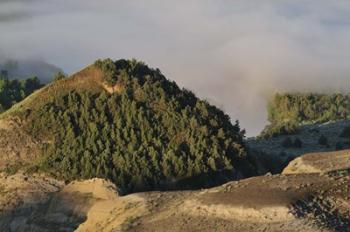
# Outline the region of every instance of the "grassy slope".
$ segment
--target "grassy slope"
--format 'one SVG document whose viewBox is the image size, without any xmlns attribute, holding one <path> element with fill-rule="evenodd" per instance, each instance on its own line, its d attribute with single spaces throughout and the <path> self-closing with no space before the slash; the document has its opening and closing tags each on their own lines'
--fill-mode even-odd
<svg viewBox="0 0 350 232">
<path fill-rule="evenodd" d="M 56 82 L 51 83 L 47 85 L 41 89 L 36 91 L 20 102 L 11 107 L 9 110 L 0 115 L 0 119 L 5 119 L 18 114 L 24 113 L 28 109 L 34 110 L 41 106 L 49 100 L 53 98 L 54 95 L 67 93 L 72 90 L 81 91 L 100 92 L 103 88 L 103 73 L 97 68 L 93 65 L 92 65 L 74 74 L 70 77 Z"/>
</svg>

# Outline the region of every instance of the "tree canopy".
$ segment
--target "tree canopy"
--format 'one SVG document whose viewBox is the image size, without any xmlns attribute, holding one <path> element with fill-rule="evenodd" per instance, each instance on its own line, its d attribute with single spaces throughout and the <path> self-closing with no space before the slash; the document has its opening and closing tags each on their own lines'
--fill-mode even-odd
<svg viewBox="0 0 350 232">
<path fill-rule="evenodd" d="M 124 87 L 122 92 L 109 93 L 105 91 L 94 93 L 87 91 L 71 91 L 67 94 L 59 92 L 38 109 L 33 110 L 24 116 L 28 123 L 26 129 L 29 134 L 47 141 L 42 146 L 44 157 L 37 162 L 35 168 L 69 180 L 81 178 L 103 177 L 113 181 L 125 192 L 152 189 L 164 183 L 192 177 L 205 173 L 211 173 L 227 170 L 237 174 L 240 169 L 241 165 L 247 164 L 245 148 L 243 142 L 244 133 L 240 128 L 239 123 L 231 124 L 229 116 L 206 101 L 198 99 L 193 93 L 185 89 L 180 89 L 175 83 L 168 80 L 157 70 L 152 69 L 143 63 L 132 60 L 121 60 L 114 62 L 110 60 L 100 60 L 94 64 L 103 71 L 107 83 Z"/>
<path fill-rule="evenodd" d="M 18 79 L 9 80 L 7 76 L 5 75 L 0 75 L 0 113 L 8 109 L 14 104 L 21 101 L 22 100 L 29 95 L 34 91 L 37 89 L 42 87 L 38 78 L 37 77 L 33 77 L 23 80 L 16 80 Z M 3 74 L 5 73 L 4 71 Z"/>
<path fill-rule="evenodd" d="M 350 119 L 350 94 L 328 94 L 306 93 L 286 93 L 284 94 L 276 94 L 268 105 L 268 118 L 270 125 L 260 134 L 264 137 L 269 137 L 280 134 L 294 133 L 300 124 L 319 123 L 344 119 Z"/>
</svg>

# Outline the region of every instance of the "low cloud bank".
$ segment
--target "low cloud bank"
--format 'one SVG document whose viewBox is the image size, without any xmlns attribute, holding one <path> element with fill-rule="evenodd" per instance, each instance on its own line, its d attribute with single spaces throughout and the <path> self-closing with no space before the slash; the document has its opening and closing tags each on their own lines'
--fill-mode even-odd
<svg viewBox="0 0 350 232">
<path fill-rule="evenodd" d="M 0 3 L 0 29 L 2 35 L 0 39 L 0 49 L 10 56 L 27 58 L 36 57 L 64 68 L 67 73 L 78 70 L 99 57 L 126 58 L 139 58 L 154 67 L 159 67 L 166 76 L 174 80 L 224 109 L 234 119 L 238 118 L 251 136 L 256 134 L 266 125 L 266 99 L 277 91 L 335 91 L 348 92 L 350 85 L 349 75 L 350 71 L 350 1 L 309 1 L 305 0 L 273 1 L 233 1 L 215 0 L 164 1 L 158 0 L 142 1 L 124 1 L 106 0 L 99 2 L 88 0 L 61 1 L 57 0 L 33 0 L 29 2 L 17 0 L 13 2 L 7 1 Z M 10 18 L 8 11 L 13 13 Z"/>
</svg>

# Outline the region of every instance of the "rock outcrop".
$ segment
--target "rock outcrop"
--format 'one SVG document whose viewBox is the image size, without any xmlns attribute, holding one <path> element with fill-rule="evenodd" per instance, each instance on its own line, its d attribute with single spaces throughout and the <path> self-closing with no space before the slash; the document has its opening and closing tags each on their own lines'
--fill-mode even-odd
<svg viewBox="0 0 350 232">
<path fill-rule="evenodd" d="M 287 167 L 283 170 L 283 174 L 311 173 L 324 173 L 337 170 L 341 170 L 350 169 L 350 150 L 345 150 L 341 151 L 333 152 L 315 153 L 312 153 L 304 155 L 295 159 L 289 163 Z"/>
</svg>

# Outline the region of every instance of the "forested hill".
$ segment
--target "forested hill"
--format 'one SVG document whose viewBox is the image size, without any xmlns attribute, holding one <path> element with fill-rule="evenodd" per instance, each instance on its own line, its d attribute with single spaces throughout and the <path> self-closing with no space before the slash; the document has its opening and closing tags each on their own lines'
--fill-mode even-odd
<svg viewBox="0 0 350 232">
<path fill-rule="evenodd" d="M 263 131 L 262 135 L 265 137 L 269 137 L 278 134 L 288 133 L 295 131 L 299 124 L 303 124 L 318 123 L 346 119 L 350 118 L 350 94 L 328 94 L 306 93 L 285 93 L 283 94 L 276 94 L 268 105 L 268 119 L 271 124 Z"/>
<path fill-rule="evenodd" d="M 18 163 L 25 165 L 29 171 L 50 173 L 55 176 L 69 180 L 83 178 L 102 177 L 110 179 L 125 192 L 150 189 L 154 189 L 162 183 L 225 171 L 230 172 L 232 176 L 238 176 L 244 171 L 249 172 L 250 165 L 247 160 L 243 140 L 244 133 L 240 128 L 238 122 L 231 124 L 229 116 L 214 106 L 203 100 L 198 99 L 193 93 L 185 89 L 181 89 L 173 82 L 166 79 L 159 70 L 152 69 L 143 63 L 133 60 L 119 60 L 114 62 L 109 59 L 99 61 L 71 77 L 59 80 L 45 87 L 14 107 L 2 117 L 1 125 L 15 118 L 20 118 L 16 131 L 1 130 L 2 133 L 7 133 L 7 138 L 0 137 L 1 151 L 8 150 L 11 137 L 19 137 L 19 131 L 24 131 L 25 136 L 31 136 L 21 141 L 33 141 L 20 143 L 13 149 L 22 154 L 35 154 L 34 158 L 27 159 L 22 156 L 20 160 L 5 160 L 4 154 L 0 154 L 0 163 L 6 164 L 6 169 L 13 171 Z"/>
<path fill-rule="evenodd" d="M 274 122 L 287 121 L 285 120 L 294 121 L 299 123 L 308 122 L 321 122 L 344 119 L 350 119 L 350 95 L 340 94 L 329 94 L 303 93 L 287 93 L 285 94 L 277 94 L 269 104 L 268 113 L 269 121 Z"/>
</svg>

